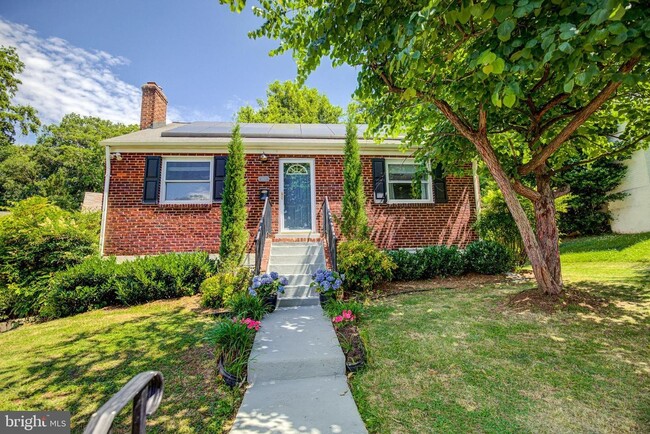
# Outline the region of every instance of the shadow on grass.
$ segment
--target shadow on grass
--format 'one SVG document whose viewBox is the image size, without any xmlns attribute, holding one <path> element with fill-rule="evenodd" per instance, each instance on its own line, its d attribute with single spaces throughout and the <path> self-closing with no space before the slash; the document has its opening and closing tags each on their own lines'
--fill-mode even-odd
<svg viewBox="0 0 650 434">
<path fill-rule="evenodd" d="M 27 377 L 16 372 L 5 386 L 7 391 L 17 387 L 20 391 L 17 397 L 22 407 L 42 406 L 41 409 L 51 409 L 52 402 L 71 412 L 73 432 L 81 432 L 91 414 L 124 385 L 133 375 L 146 370 L 160 370 L 165 378 L 165 392 L 161 406 L 150 422 L 150 432 L 219 432 L 224 419 L 228 418 L 238 399 L 236 393 L 225 390 L 216 376 L 214 355 L 211 347 L 202 341 L 212 324 L 181 308 L 160 312 L 127 321 L 73 334 L 64 340 L 35 349 L 26 359 L 33 362 L 21 370 L 27 373 Z M 130 406 L 126 407 L 116 422 L 119 432 L 130 422 Z"/>
<path fill-rule="evenodd" d="M 588 237 L 584 237 L 571 240 L 565 240 L 561 246 L 561 254 L 572 253 L 594 253 L 600 251 L 621 251 L 623 250 L 650 239 L 650 232 L 646 233 L 634 234 L 612 234 L 600 236 Z"/>
</svg>

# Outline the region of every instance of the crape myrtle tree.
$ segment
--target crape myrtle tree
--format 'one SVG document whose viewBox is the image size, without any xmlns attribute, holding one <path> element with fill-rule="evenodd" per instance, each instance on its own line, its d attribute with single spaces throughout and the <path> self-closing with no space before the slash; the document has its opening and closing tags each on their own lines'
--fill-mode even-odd
<svg viewBox="0 0 650 434">
<path fill-rule="evenodd" d="M 262 0 L 253 11 L 265 21 L 251 36 L 278 39 L 281 45 L 270 54 L 292 53 L 297 64 L 299 80 L 303 80 L 328 56 L 335 66 L 346 63 L 360 69 L 355 97 L 366 104 L 371 131 L 380 136 L 402 131 L 418 157 L 441 162 L 448 168 L 465 164 L 478 153 L 502 192 L 519 230 L 539 287 L 547 294 L 561 293 L 562 283 L 554 200 L 569 190 L 555 184 L 555 176 L 569 165 L 584 164 L 600 157 L 626 153 L 647 145 L 649 98 L 647 75 L 650 33 L 650 9 L 645 1 L 603 0 L 504 0 L 350 1 Z M 535 213 L 535 232 L 525 214 L 520 200 L 531 200 Z M 246 0 L 222 0 L 230 3 L 231 9 L 240 10 Z M 586 156 L 584 160 L 573 159 L 579 152 Z"/>
<path fill-rule="evenodd" d="M 224 183 L 223 200 L 222 204 L 221 240 L 219 256 L 222 266 L 227 269 L 239 266 L 243 261 L 249 236 L 246 226 L 247 214 L 246 206 L 247 196 L 245 181 L 245 159 L 243 143 L 240 133 L 240 128 L 238 124 L 233 128 L 231 140 L 228 145 L 228 159 L 226 165 L 226 175 Z"/>
</svg>

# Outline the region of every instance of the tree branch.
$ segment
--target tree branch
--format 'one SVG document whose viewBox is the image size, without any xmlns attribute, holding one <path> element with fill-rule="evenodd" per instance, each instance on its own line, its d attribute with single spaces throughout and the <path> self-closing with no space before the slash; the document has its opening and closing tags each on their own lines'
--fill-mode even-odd
<svg viewBox="0 0 650 434">
<path fill-rule="evenodd" d="M 569 185 L 565 185 L 565 186 L 559 188 L 554 191 L 553 194 L 554 198 L 556 199 L 570 193 L 571 189 Z"/>
<path fill-rule="evenodd" d="M 538 200 L 541 196 L 541 194 L 534 190 L 528 187 L 523 184 L 517 179 L 512 179 L 511 183 L 513 188 L 518 194 L 527 198 L 532 201 Z"/>
<path fill-rule="evenodd" d="M 520 167 L 518 171 L 520 175 L 527 175 L 546 162 L 549 157 L 560 148 L 560 147 L 583 123 L 606 102 L 621 84 L 621 81 L 610 81 L 589 103 L 582 108 L 564 128 L 553 140 L 534 155 L 529 162 Z M 618 71 L 624 73 L 630 72 L 639 61 L 640 57 L 634 57 L 626 62 Z"/>
</svg>

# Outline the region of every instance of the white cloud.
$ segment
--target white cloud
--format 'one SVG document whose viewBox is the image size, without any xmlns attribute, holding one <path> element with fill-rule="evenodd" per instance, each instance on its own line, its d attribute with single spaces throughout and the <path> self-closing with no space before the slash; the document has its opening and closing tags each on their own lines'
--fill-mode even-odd
<svg viewBox="0 0 650 434">
<path fill-rule="evenodd" d="M 120 80 L 111 69 L 129 64 L 128 59 L 98 50 L 88 50 L 74 46 L 67 41 L 58 37 L 42 38 L 29 26 L 15 23 L 0 18 L 0 45 L 15 47 L 25 67 L 20 77 L 22 82 L 15 100 L 19 104 L 30 104 L 38 110 L 39 116 L 44 123 L 58 122 L 65 114 L 73 112 L 84 115 L 96 116 L 116 122 L 139 123 L 141 94 L 138 87 Z"/>
</svg>

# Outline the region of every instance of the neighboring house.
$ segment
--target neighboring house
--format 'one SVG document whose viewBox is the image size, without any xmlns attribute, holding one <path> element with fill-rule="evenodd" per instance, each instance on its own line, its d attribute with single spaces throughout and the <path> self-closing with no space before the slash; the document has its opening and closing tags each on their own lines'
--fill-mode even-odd
<svg viewBox="0 0 650 434">
<path fill-rule="evenodd" d="M 628 194 L 623 200 L 611 202 L 608 206 L 612 216 L 611 227 L 613 232 L 618 233 L 633 233 L 650 232 L 650 149 L 636 151 L 629 160 L 625 162 L 628 168 L 624 179 L 615 192 L 623 192 Z"/>
<path fill-rule="evenodd" d="M 154 82 L 143 85 L 141 131 L 103 141 L 107 155 L 107 172 L 103 210 L 101 248 L 104 255 L 136 255 L 196 251 L 218 252 L 220 242 L 221 206 L 228 145 L 233 124 L 220 122 L 165 123 L 167 101 L 162 91 Z M 272 235 L 274 239 L 319 239 L 322 222 L 322 204 L 327 196 L 334 215 L 339 215 L 343 190 L 343 153 L 345 134 L 345 125 L 299 124 L 240 124 L 246 155 L 246 180 L 248 195 L 248 228 L 251 233 L 250 249 L 260 221 L 266 195 L 270 201 L 272 212 Z M 367 202 L 366 206 L 374 242 L 383 249 L 410 248 L 441 244 L 464 246 L 477 237 L 472 228 L 476 214 L 477 195 L 475 189 L 476 179 L 471 176 L 424 179 L 418 195 L 413 193 L 412 178 L 417 166 L 400 148 L 400 140 L 387 140 L 380 144 L 361 138 L 366 126 L 359 126 L 359 139 Z"/>
<path fill-rule="evenodd" d="M 102 211 L 103 193 L 89 192 L 85 192 L 83 201 L 81 207 L 81 212 L 95 212 Z"/>
</svg>

